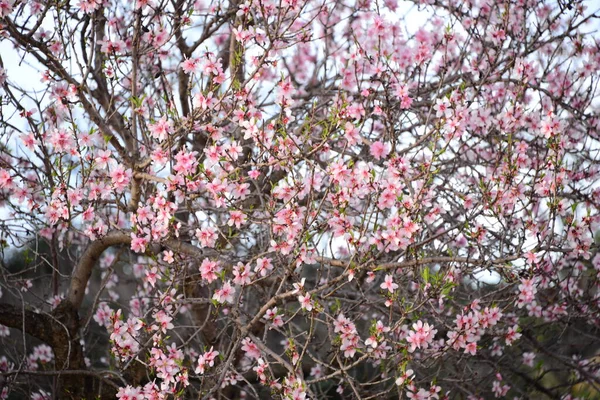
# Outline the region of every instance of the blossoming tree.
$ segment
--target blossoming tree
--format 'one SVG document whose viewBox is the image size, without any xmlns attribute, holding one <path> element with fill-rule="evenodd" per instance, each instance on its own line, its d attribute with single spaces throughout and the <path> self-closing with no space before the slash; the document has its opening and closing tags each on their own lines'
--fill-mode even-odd
<svg viewBox="0 0 600 400">
<path fill-rule="evenodd" d="M 600 217 L 600 130 L 599 103 L 600 37 L 594 33 L 600 15 L 593 1 L 565 0 L 355 0 L 94 0 L 64 1 L 0 0 L 0 95 L 0 182 L 2 259 L 0 283 L 0 398 L 133 399 L 193 398 L 214 399 L 525 398 L 589 398 L 600 395 L 600 259 L 596 246 Z M 23 259 L 18 268 L 10 260 L 20 254 Z"/>
</svg>

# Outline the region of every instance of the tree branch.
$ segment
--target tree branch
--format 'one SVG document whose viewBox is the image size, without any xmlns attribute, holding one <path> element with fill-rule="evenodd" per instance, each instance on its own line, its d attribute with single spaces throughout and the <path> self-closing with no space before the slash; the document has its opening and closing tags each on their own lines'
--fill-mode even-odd
<svg viewBox="0 0 600 400">
<path fill-rule="evenodd" d="M 10 304 L 0 304 L 0 324 L 4 325 L 8 327 L 18 329 L 50 345 L 54 343 L 55 339 L 51 327 L 55 322 L 53 318 L 48 314 L 38 313 L 24 307 L 20 307 Z"/>
</svg>

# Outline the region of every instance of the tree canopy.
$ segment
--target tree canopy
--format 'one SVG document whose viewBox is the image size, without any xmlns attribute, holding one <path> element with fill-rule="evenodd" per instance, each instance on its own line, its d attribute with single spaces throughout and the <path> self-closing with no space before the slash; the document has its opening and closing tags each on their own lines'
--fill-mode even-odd
<svg viewBox="0 0 600 400">
<path fill-rule="evenodd" d="M 600 398 L 600 255 L 597 247 L 600 222 L 600 44 L 598 3 L 578 0 L 134 0 L 0 0 L 0 342 L 0 398 L 46 399 L 374 399 Z"/>
</svg>

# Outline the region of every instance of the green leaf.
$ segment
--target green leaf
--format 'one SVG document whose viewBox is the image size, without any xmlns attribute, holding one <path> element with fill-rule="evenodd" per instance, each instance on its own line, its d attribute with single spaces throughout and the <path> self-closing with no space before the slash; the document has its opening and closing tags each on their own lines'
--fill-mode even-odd
<svg viewBox="0 0 600 400">
<path fill-rule="evenodd" d="M 441 294 L 446 297 L 451 291 L 454 286 L 454 284 L 450 282 L 446 282 L 448 283 L 445 283 L 441 291 Z"/>
</svg>

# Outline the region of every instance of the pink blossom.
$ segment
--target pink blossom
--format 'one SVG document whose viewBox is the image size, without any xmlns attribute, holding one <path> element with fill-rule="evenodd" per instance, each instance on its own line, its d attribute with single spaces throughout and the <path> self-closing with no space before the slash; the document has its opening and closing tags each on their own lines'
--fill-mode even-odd
<svg viewBox="0 0 600 400">
<path fill-rule="evenodd" d="M 205 258 L 200 266 L 200 272 L 202 279 L 210 283 L 217 279 L 217 275 L 221 270 L 220 266 L 219 266 L 218 262 L 210 260 L 207 258 Z"/>
<path fill-rule="evenodd" d="M 121 193 L 128 185 L 132 177 L 132 173 L 131 169 L 126 169 L 121 165 L 117 165 L 110 174 L 114 190 L 118 193 Z"/>
<path fill-rule="evenodd" d="M 254 270 L 257 274 L 259 274 L 264 277 L 265 276 L 273 270 L 273 266 L 270 258 L 258 258 L 256 261 L 257 265 Z"/>
<path fill-rule="evenodd" d="M 190 59 L 186 59 L 181 63 L 181 67 L 183 71 L 187 74 L 193 74 L 198 72 L 200 68 L 200 60 L 195 58 L 188 58 Z"/>
<path fill-rule="evenodd" d="M 0 18 L 8 16 L 13 10 L 15 0 L 0 0 Z"/>
<path fill-rule="evenodd" d="M 156 139 L 160 142 L 164 141 L 168 135 L 172 133 L 172 122 L 167 120 L 164 116 L 162 118 L 154 123 L 149 125 L 149 130 L 152 137 Z"/>
<path fill-rule="evenodd" d="M 123 400 L 141 400 L 145 399 L 143 392 L 140 388 L 136 388 L 129 385 L 128 386 L 119 388 L 119 390 L 116 396 L 118 399 Z"/>
<path fill-rule="evenodd" d="M 278 314 L 278 308 L 276 307 L 271 308 L 273 309 L 268 309 L 265 314 L 264 318 L 272 323 L 274 327 L 281 327 L 285 324 L 284 323 L 282 316 Z"/>
<path fill-rule="evenodd" d="M 175 327 L 174 326 L 171 321 L 172 321 L 172 317 L 169 316 L 165 311 L 161 310 L 154 314 L 154 316 L 155 320 L 158 325 L 159 326 L 154 326 L 154 329 L 160 331 L 164 334 L 166 334 L 167 330 L 173 329 Z"/>
<path fill-rule="evenodd" d="M 433 340 L 434 337 L 437 332 L 432 326 L 419 320 L 412 325 L 412 331 L 410 331 L 406 340 L 410 345 L 409 352 L 413 352 L 417 349 L 427 349 Z"/>
<path fill-rule="evenodd" d="M 143 253 L 146 251 L 146 247 L 149 241 L 146 237 L 139 237 L 132 233 L 131 236 L 131 248 L 134 252 L 139 253 Z"/>
<path fill-rule="evenodd" d="M 214 300 L 222 304 L 226 302 L 232 304 L 234 303 L 235 288 L 232 287 L 229 281 L 226 281 L 221 288 L 216 290 L 213 296 Z"/>
<path fill-rule="evenodd" d="M 209 108 L 215 103 L 215 99 L 213 98 L 213 94 L 214 93 L 210 92 L 207 94 L 200 93 L 195 96 L 193 103 L 194 107 L 200 108 L 201 110 L 205 110 Z"/>
<path fill-rule="evenodd" d="M 94 12 L 94 11 L 100 7 L 101 3 L 100 1 L 96 0 L 80 0 L 78 4 L 78 6 L 83 13 L 90 14 Z"/>
<path fill-rule="evenodd" d="M 254 342 L 248 337 L 246 337 L 246 338 L 242 340 L 242 345 L 241 349 L 244 351 L 246 356 L 251 359 L 259 359 L 261 355 L 260 351 Z"/>
<path fill-rule="evenodd" d="M 202 355 L 200 355 L 197 361 L 197 366 L 195 370 L 196 374 L 204 374 L 206 369 L 209 367 L 213 367 L 215 363 L 216 358 L 220 353 L 215 350 L 214 351 L 212 345 L 210 350 Z"/>
<path fill-rule="evenodd" d="M 239 229 L 243 223 L 244 224 L 246 221 L 246 215 L 240 211 L 231 211 L 230 213 L 230 217 L 227 223 L 228 226 L 232 226 L 234 225 Z"/>
<path fill-rule="evenodd" d="M 303 309 L 310 312 L 313 308 L 313 304 L 311 300 L 311 298 L 309 294 L 305 295 L 300 295 L 298 296 L 298 300 L 302 308 Z"/>
<path fill-rule="evenodd" d="M 153 288 L 155 285 L 156 281 L 160 276 L 156 267 L 152 267 L 149 271 L 146 272 L 146 280 Z"/>
<path fill-rule="evenodd" d="M 386 158 L 387 156 L 390 152 L 390 145 L 386 143 L 384 144 L 383 142 L 377 141 L 372 144 L 370 148 L 370 153 L 375 159 L 379 160 L 383 158 Z"/>
<path fill-rule="evenodd" d="M 517 324 L 513 326 L 508 328 L 508 330 L 505 336 L 505 339 L 506 345 L 510 346 L 513 342 L 519 339 L 522 335 L 522 334 L 518 332 L 519 328 Z"/>
<path fill-rule="evenodd" d="M 387 290 L 391 293 L 393 293 L 395 289 L 399 288 L 398 284 L 394 283 L 392 275 L 386 275 L 384 281 L 380 286 L 382 289 Z"/>
<path fill-rule="evenodd" d="M 413 378 L 414 373 L 412 369 L 408 369 L 397 378 L 395 382 L 397 384 L 396 385 L 400 386 L 404 384 Z"/>
<path fill-rule="evenodd" d="M 247 285 L 251 282 L 250 277 L 250 267 L 240 262 L 233 268 L 234 281 L 233 279 L 234 284 L 243 286 Z"/>
<path fill-rule="evenodd" d="M 202 229 L 197 229 L 195 233 L 196 238 L 198 239 L 202 247 L 207 247 L 211 248 L 214 247 L 218 238 L 218 234 L 216 229 L 209 226 Z"/>
</svg>

